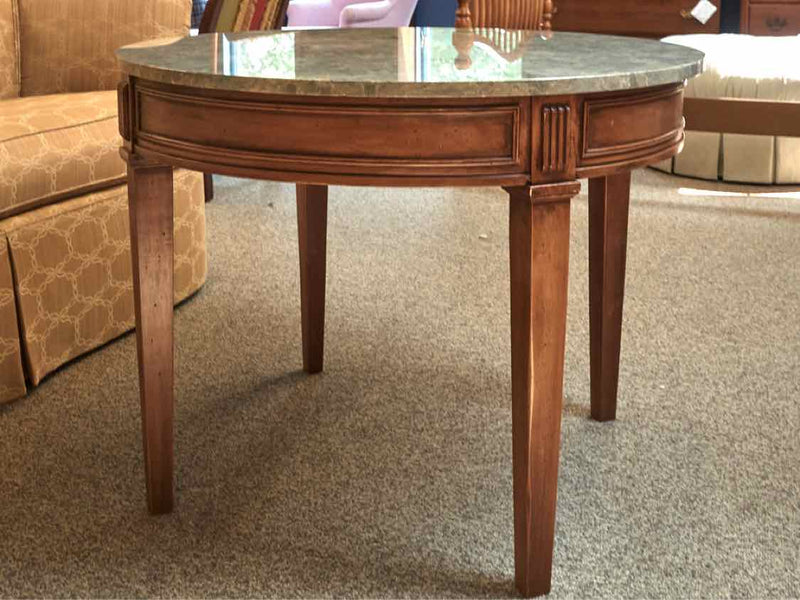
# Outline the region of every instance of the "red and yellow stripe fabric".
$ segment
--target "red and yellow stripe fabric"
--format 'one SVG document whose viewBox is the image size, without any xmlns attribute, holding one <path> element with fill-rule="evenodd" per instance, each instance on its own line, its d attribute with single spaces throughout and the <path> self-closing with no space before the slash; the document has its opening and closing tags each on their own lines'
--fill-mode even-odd
<svg viewBox="0 0 800 600">
<path fill-rule="evenodd" d="M 205 31 L 222 32 L 230 32 L 277 29 L 282 26 L 288 3 L 288 0 L 211 0 L 206 9 L 212 16 Z"/>
</svg>

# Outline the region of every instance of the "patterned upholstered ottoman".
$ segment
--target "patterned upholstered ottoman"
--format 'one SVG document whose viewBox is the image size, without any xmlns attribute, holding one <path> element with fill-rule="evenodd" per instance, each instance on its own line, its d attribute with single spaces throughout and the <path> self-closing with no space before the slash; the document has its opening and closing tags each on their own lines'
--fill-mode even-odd
<svg viewBox="0 0 800 600">
<path fill-rule="evenodd" d="M 696 48 L 706 53 L 706 67 L 703 74 L 689 82 L 686 91 L 686 97 L 717 98 L 727 97 L 782 101 L 800 101 L 800 36 L 772 37 L 727 34 L 723 35 L 691 35 L 666 37 L 664 41 Z M 672 160 L 660 164 L 656 168 L 677 174 L 707 179 L 749 183 L 780 184 L 800 183 L 800 138 L 747 135 L 693 131 L 687 131 L 684 151 Z"/>
</svg>

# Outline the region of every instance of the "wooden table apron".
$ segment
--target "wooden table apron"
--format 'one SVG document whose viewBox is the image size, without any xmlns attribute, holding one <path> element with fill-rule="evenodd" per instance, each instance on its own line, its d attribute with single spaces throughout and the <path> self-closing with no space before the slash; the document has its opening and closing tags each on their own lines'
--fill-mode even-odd
<svg viewBox="0 0 800 600">
<path fill-rule="evenodd" d="M 580 191 L 579 178 L 589 177 L 591 417 L 603 421 L 615 418 L 623 297 L 630 170 L 674 156 L 683 142 L 683 83 L 620 92 L 511 98 L 407 99 L 282 96 L 185 88 L 130 77 L 119 86 L 120 126 L 128 168 L 130 218 L 148 508 L 152 513 L 168 513 L 173 507 L 173 228 L 172 167 L 246 177 L 296 182 L 300 255 L 303 365 L 310 374 L 323 367 L 327 186 L 332 184 L 386 186 L 502 186 L 510 196 L 510 239 L 513 467 L 516 585 L 525 597 L 549 592 L 553 548 L 562 397 L 567 297 L 570 201 Z"/>
</svg>

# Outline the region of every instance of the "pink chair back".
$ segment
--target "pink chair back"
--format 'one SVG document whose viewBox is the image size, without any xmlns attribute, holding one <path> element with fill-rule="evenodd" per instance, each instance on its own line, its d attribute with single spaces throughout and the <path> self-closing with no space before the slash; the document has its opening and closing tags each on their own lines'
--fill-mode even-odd
<svg viewBox="0 0 800 600">
<path fill-rule="evenodd" d="M 386 27 L 390 28 L 407 26 L 410 22 L 418 0 L 291 0 L 288 9 L 288 26 L 293 27 Z"/>
</svg>

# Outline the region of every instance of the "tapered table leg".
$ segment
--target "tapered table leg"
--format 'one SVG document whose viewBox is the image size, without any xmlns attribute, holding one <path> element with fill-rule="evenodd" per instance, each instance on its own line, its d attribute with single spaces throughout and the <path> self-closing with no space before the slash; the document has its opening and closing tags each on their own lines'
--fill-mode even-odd
<svg viewBox="0 0 800 600">
<path fill-rule="evenodd" d="M 297 206 L 301 293 L 301 315 L 303 360 L 304 370 L 309 373 L 318 373 L 323 369 L 326 268 L 326 244 L 328 186 L 297 184 Z"/>
<path fill-rule="evenodd" d="M 615 420 L 616 413 L 626 260 L 626 247 L 631 173 L 627 172 L 619 175 L 589 179 L 589 259 L 591 414 L 592 418 L 599 421 Z"/>
<path fill-rule="evenodd" d="M 510 241 L 513 465 L 515 528 L 515 577 L 517 588 L 523 596 L 530 597 L 548 593 L 550 588 L 554 535 L 559 455 L 566 321 L 569 246 L 570 200 L 580 189 L 579 183 L 568 183 L 510 188 Z"/>
<path fill-rule="evenodd" d="M 173 506 L 173 419 L 174 407 L 173 384 L 173 167 L 137 164 L 136 159 L 129 159 L 128 186 L 135 311 L 147 496 L 148 508 L 152 514 L 170 513 Z"/>
<path fill-rule="evenodd" d="M 204 194 L 205 202 L 210 202 L 214 197 L 214 192 L 213 175 L 209 173 L 203 173 L 204 189 Z"/>
</svg>

